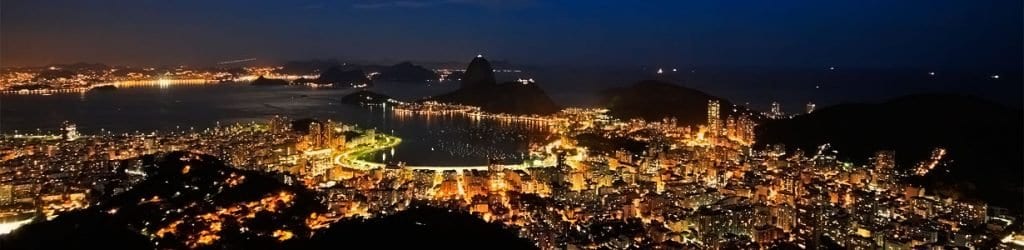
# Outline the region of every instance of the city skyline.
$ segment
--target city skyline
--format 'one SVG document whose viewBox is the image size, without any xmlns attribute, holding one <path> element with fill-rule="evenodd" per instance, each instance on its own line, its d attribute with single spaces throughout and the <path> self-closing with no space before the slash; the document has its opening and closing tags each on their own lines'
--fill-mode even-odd
<svg viewBox="0 0 1024 250">
<path fill-rule="evenodd" d="M 1024 249 L 1024 40 L 1022 1 L 650 1 L 428 0 L 170 1 L 152 0 L 96 2 L 3 0 L 0 11 L 0 249 L 335 249 L 339 246 L 376 249 L 889 249 Z"/>
</svg>

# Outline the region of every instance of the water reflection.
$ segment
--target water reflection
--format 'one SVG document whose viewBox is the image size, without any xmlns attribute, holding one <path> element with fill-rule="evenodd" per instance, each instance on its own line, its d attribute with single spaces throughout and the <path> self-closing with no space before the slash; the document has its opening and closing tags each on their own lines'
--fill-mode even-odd
<svg viewBox="0 0 1024 250">
<path fill-rule="evenodd" d="M 95 91 L 79 94 L 43 96 L 27 95 L 3 95 L 0 107 L 0 133 L 11 133 L 15 131 L 56 130 L 64 120 L 75 122 L 83 133 L 96 133 L 103 129 L 116 132 L 170 130 L 176 127 L 191 127 L 202 128 L 215 126 L 217 122 L 228 123 L 264 120 L 274 115 L 282 115 L 294 118 L 308 118 L 330 119 L 364 128 L 374 128 L 380 131 L 392 133 L 404 139 L 395 149 L 380 152 L 374 159 L 387 159 L 419 165 L 470 165 L 485 164 L 489 158 L 518 159 L 531 143 L 541 143 L 547 136 L 543 129 L 511 123 L 467 119 L 463 117 L 421 117 L 399 116 L 379 107 L 367 108 L 340 104 L 339 99 L 355 90 L 331 89 L 313 89 L 291 86 L 255 86 L 227 84 L 219 85 L 126 88 L 113 91 Z M 395 83 L 382 83 L 372 88 L 373 91 L 408 100 L 444 93 L 458 87 L 454 85 L 435 86 Z"/>
</svg>

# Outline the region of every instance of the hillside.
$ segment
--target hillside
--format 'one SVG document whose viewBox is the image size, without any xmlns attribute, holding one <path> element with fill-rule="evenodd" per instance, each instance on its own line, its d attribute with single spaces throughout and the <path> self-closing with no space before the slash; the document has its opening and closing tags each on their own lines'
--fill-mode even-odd
<svg viewBox="0 0 1024 250">
<path fill-rule="evenodd" d="M 489 62 L 482 57 L 476 57 L 469 65 L 463 78 L 461 87 L 456 91 L 426 99 L 446 103 L 450 103 L 476 106 L 487 112 L 523 115 L 545 115 L 559 112 L 560 108 L 535 82 L 509 82 L 497 84 Z"/>
<path fill-rule="evenodd" d="M 340 245 L 373 246 L 378 249 L 479 249 L 483 248 L 500 249 L 536 249 L 532 242 L 517 236 L 514 230 L 505 229 L 502 225 L 489 223 L 474 215 L 462 212 L 424 206 L 416 207 L 385 217 L 362 220 L 356 219 L 332 224 L 330 228 L 313 236 L 307 249 L 334 249 Z M 396 240 L 380 241 L 381 234 Z"/>
<path fill-rule="evenodd" d="M 133 240 L 137 246 L 139 237 L 150 238 L 156 247 L 173 249 L 194 248 L 214 244 L 222 248 L 243 249 L 255 249 L 278 248 L 286 246 L 291 242 L 281 242 L 272 234 L 281 229 L 296 235 L 308 235 L 312 230 L 306 226 L 306 220 L 313 212 L 323 212 L 323 207 L 310 191 L 300 186 L 287 185 L 267 174 L 229 168 L 221 161 L 209 156 L 183 152 L 173 152 L 154 158 L 154 162 L 144 163 L 147 178 L 126 191 L 65 219 L 43 222 L 17 230 L 4 240 L 5 244 L 33 249 L 44 246 L 73 246 L 77 248 L 102 249 L 118 246 L 112 242 L 99 242 L 89 239 L 90 232 L 79 230 L 60 230 L 64 228 L 99 228 L 117 234 L 105 237 Z M 38 241 L 40 233 L 63 239 L 80 239 L 81 244 L 102 244 L 91 248 L 72 242 L 56 242 Z M 127 232 L 137 233 L 141 231 L 149 234 L 135 236 Z"/>
<path fill-rule="evenodd" d="M 718 100 L 720 104 L 720 117 L 725 117 L 739 114 L 740 112 L 751 113 L 744 108 L 736 106 L 727 100 L 690 88 L 664 81 L 656 80 L 645 80 L 626 87 L 613 88 L 602 91 L 601 105 L 609 109 L 609 114 L 617 118 L 624 119 L 638 118 L 653 121 L 671 117 L 676 118 L 681 125 L 702 125 L 707 122 L 708 102 L 712 100 Z"/>
<path fill-rule="evenodd" d="M 262 76 L 259 76 L 259 77 L 251 82 L 250 85 L 263 86 L 270 86 L 287 85 L 290 83 L 287 81 L 282 79 L 278 79 L 266 78 Z"/>
<path fill-rule="evenodd" d="M 5 249 L 335 249 L 340 245 L 374 246 L 385 249 L 404 247 L 459 249 L 473 249 L 489 245 L 501 248 L 533 249 L 533 244 L 500 224 L 492 224 L 468 213 L 418 205 L 409 210 L 371 219 L 353 218 L 341 220 L 314 234 L 309 221 L 326 211 L 314 192 L 299 185 L 290 185 L 279 181 L 285 176 L 235 169 L 210 156 L 184 152 L 172 152 L 166 154 L 141 158 L 147 178 L 125 192 L 101 201 L 86 209 L 62 214 L 53 220 L 30 223 L 6 235 L 0 235 L 0 248 Z M 386 238 L 401 238 L 407 240 L 379 241 L 384 234 Z"/>
<path fill-rule="evenodd" d="M 351 87 L 356 85 L 367 84 L 371 83 L 364 72 L 364 71 L 356 69 L 354 70 L 344 70 L 338 67 L 332 67 L 321 73 L 315 81 L 318 84 L 331 84 L 337 87 Z"/>
<path fill-rule="evenodd" d="M 437 79 L 438 78 L 437 74 L 433 71 L 411 63 L 409 62 L 402 62 L 382 69 L 376 79 L 385 81 L 402 82 L 424 82 Z"/>
<path fill-rule="evenodd" d="M 948 157 L 952 164 L 948 171 L 932 171 L 926 181 L 937 188 L 947 188 L 934 185 L 955 186 L 958 192 L 977 195 L 994 203 L 1006 206 L 1020 207 L 1020 199 L 1005 199 L 1021 196 L 1022 157 L 1023 149 L 1021 139 L 1023 135 L 1022 111 L 970 96 L 945 94 L 930 94 L 903 97 L 876 104 L 845 104 L 823 109 L 787 120 L 768 121 L 757 128 L 757 142 L 762 145 L 784 143 L 789 148 L 811 149 L 824 143 L 830 143 L 845 159 L 863 162 L 877 150 L 895 150 L 898 165 L 905 168 L 912 167 L 915 162 L 925 159 L 933 148 L 942 147 L 948 150 Z M 1002 192 L 1012 192 L 1018 195 L 1006 195 Z"/>
</svg>

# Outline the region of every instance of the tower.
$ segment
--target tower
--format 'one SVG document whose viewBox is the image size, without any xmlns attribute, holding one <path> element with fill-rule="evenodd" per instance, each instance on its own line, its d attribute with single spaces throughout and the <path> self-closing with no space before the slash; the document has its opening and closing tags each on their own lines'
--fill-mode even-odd
<svg viewBox="0 0 1024 250">
<path fill-rule="evenodd" d="M 325 146 L 330 147 L 335 147 L 335 133 L 334 128 L 335 128 L 334 124 L 331 120 L 327 120 L 322 126 L 322 141 Z"/>
<path fill-rule="evenodd" d="M 718 131 L 718 129 L 721 125 L 720 116 L 720 106 L 719 101 L 715 100 L 709 100 L 707 111 L 708 109 L 707 120 L 708 118 L 707 124 L 710 130 L 714 131 Z"/>
<path fill-rule="evenodd" d="M 808 114 L 812 113 L 815 109 L 816 105 L 814 103 L 810 102 L 809 101 L 806 105 L 805 110 L 807 114 Z"/>
<path fill-rule="evenodd" d="M 875 155 L 872 159 L 875 172 L 872 181 L 877 187 L 888 188 L 895 182 L 895 173 L 896 175 L 895 166 L 895 152 L 890 150 L 883 150 L 875 153 Z"/>
</svg>

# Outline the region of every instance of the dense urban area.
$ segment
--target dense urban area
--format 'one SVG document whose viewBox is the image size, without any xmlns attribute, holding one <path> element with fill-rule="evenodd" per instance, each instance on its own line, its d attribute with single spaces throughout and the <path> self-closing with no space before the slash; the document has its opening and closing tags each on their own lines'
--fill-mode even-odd
<svg viewBox="0 0 1024 250">
<path fill-rule="evenodd" d="M 754 149 L 754 121 L 746 114 L 721 118 L 721 103 L 709 101 L 705 126 L 677 126 L 675 121 L 619 120 L 606 114 L 608 110 L 569 108 L 548 116 L 493 115 L 468 106 L 437 103 L 396 103 L 394 115 L 437 116 L 462 116 L 473 120 L 494 119 L 541 126 L 552 135 L 549 143 L 532 147 L 526 160 L 456 168 L 437 166 L 408 166 L 400 162 L 376 161 L 365 156 L 400 144 L 402 139 L 368 128 L 324 120 L 295 121 L 277 116 L 267 121 L 153 132 L 80 134 L 73 123 L 67 122 L 62 130 L 9 134 L 1 138 L 0 209 L 5 232 L 31 221 L 52 219 L 66 212 L 86 208 L 109 197 L 127 192 L 148 177 L 144 157 L 176 151 L 213 156 L 238 169 L 261 172 L 289 185 L 313 189 L 316 199 L 327 207 L 326 212 L 309 214 L 306 231 L 282 229 L 273 232 L 279 241 L 308 237 L 335 221 L 392 214 L 419 203 L 469 212 L 488 222 L 499 223 L 543 249 L 582 247 L 635 248 L 815 247 L 840 246 L 852 249 L 896 249 L 961 247 L 984 248 L 1024 246 L 1024 238 L 1009 228 L 1019 220 L 1010 212 L 981 202 L 928 195 L 923 187 L 901 181 L 906 176 L 924 175 L 942 164 L 945 148 L 935 148 L 932 156 L 909 170 L 896 168 L 893 151 L 878 151 L 866 166 L 840 161 L 826 143 L 814 152 L 788 151 L 781 145 Z M 142 232 L 157 242 L 173 235 L 185 241 L 183 246 L 194 247 L 217 243 L 221 219 L 245 219 L 244 211 L 274 210 L 278 204 L 288 205 L 294 195 L 284 190 L 259 202 L 224 208 L 215 214 L 191 215 L 173 209 L 154 222 L 161 227 Z M 211 227 L 182 236 L 177 230 L 183 220 Z M 231 174 L 215 184 L 236 185 L 247 180 L 244 174 Z M 140 204 L 169 198 L 156 196 L 139 200 Z M 188 175 L 187 164 L 180 172 Z"/>
</svg>

